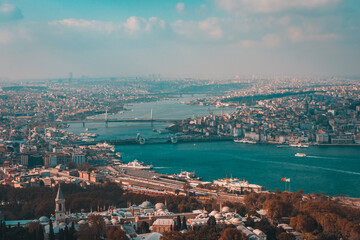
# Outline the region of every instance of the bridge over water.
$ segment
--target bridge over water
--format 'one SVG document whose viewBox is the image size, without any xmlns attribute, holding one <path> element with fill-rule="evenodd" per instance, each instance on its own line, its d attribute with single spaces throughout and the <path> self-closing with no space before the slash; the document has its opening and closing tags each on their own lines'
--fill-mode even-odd
<svg viewBox="0 0 360 240">
<path fill-rule="evenodd" d="M 109 123 L 124 122 L 150 123 L 154 123 L 158 122 L 167 123 L 167 122 L 171 123 L 179 121 L 182 121 L 182 118 L 181 120 L 177 119 L 140 119 L 136 118 L 130 119 L 131 118 L 127 119 L 92 119 L 80 120 L 68 121 L 65 123 L 82 123 L 84 128 L 86 125 L 86 123 L 105 123 L 105 124 L 107 127 Z"/>
</svg>

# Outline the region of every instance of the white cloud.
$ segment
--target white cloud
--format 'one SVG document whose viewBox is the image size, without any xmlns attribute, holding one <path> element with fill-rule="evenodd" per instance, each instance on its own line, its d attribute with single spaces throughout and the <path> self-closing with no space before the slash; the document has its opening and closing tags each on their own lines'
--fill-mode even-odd
<svg viewBox="0 0 360 240">
<path fill-rule="evenodd" d="M 220 39 L 223 37 L 223 32 L 222 28 L 220 24 L 221 23 L 221 19 L 217 18 L 208 18 L 204 20 L 196 22 L 197 21 L 188 21 L 178 20 L 171 24 L 173 30 L 176 34 L 184 36 L 191 39 L 201 39 L 205 40 Z"/>
<path fill-rule="evenodd" d="M 342 0 L 214 0 L 216 6 L 230 13 L 239 14 L 242 12 L 246 12 L 269 13 L 280 12 L 295 9 L 310 9 L 321 8 L 335 5 Z"/>
<path fill-rule="evenodd" d="M 66 19 L 54 21 L 47 23 L 51 26 L 65 27 L 69 29 L 74 29 L 88 31 L 105 32 L 103 33 L 109 34 L 123 32 L 128 35 L 133 35 L 136 33 L 141 31 L 150 32 L 154 29 L 158 28 L 159 29 L 165 29 L 165 21 L 157 18 L 156 17 L 152 17 L 148 19 L 140 18 L 142 17 L 130 16 L 126 21 L 122 23 L 106 22 L 94 20 L 74 19 Z"/>
<path fill-rule="evenodd" d="M 49 25 L 54 26 L 64 26 L 69 28 L 73 28 L 89 30 L 96 31 L 101 31 L 105 32 L 109 34 L 121 28 L 120 24 L 115 24 L 112 22 L 105 22 L 94 20 L 89 20 L 91 21 L 80 19 L 62 19 L 64 20 L 59 20 L 50 22 Z"/>
<path fill-rule="evenodd" d="M 133 34 L 134 33 L 140 29 L 140 25 L 142 20 L 142 18 L 134 17 L 136 16 L 132 16 L 128 18 L 124 24 L 124 26 L 127 30 L 129 34 Z"/>
<path fill-rule="evenodd" d="M 176 5 L 176 9 L 178 13 L 183 13 L 185 9 L 185 4 L 182 2 L 178 2 Z"/>
<path fill-rule="evenodd" d="M 156 17 L 152 17 L 148 19 L 141 18 L 141 17 L 132 16 L 128 18 L 124 24 L 125 30 L 126 28 L 126 33 L 130 35 L 133 35 L 138 32 L 141 31 L 151 32 L 154 29 L 164 29 L 165 27 L 165 21 L 160 19 Z"/>
<path fill-rule="evenodd" d="M 335 39 L 340 37 L 337 34 L 333 33 L 325 33 L 323 32 L 319 29 L 315 27 L 309 27 L 307 28 L 295 26 L 292 26 L 287 29 L 287 35 L 290 40 L 295 43 L 307 41 L 326 41 Z"/>
<path fill-rule="evenodd" d="M 223 34 L 223 32 L 220 26 L 219 25 L 219 19 L 217 18 L 209 18 L 205 20 L 200 22 L 199 23 L 199 27 L 202 31 L 206 32 L 209 37 L 217 39 L 222 38 Z"/>
<path fill-rule="evenodd" d="M 0 22 L 7 22 L 23 19 L 23 15 L 20 9 L 15 6 L 15 5 L 8 3 L 0 3 Z"/>
</svg>

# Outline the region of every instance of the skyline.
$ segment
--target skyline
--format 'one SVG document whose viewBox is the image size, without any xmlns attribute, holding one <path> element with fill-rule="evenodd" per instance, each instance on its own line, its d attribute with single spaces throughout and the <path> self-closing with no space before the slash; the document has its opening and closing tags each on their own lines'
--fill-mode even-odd
<svg viewBox="0 0 360 240">
<path fill-rule="evenodd" d="M 276 75 L 355 76 L 360 74 L 357 66 L 360 59 L 360 21 L 359 14 L 360 4 L 353 0 L 314 0 L 310 1 L 262 0 L 251 1 L 245 0 L 171 1 L 117 1 L 113 0 L 104 2 L 72 1 L 0 1 L 0 79 L 58 78 L 67 76 L 70 71 L 75 78 L 84 75 L 96 77 L 100 76 L 143 75 L 151 73 L 159 73 L 163 75 L 217 76 L 224 75 Z"/>
</svg>

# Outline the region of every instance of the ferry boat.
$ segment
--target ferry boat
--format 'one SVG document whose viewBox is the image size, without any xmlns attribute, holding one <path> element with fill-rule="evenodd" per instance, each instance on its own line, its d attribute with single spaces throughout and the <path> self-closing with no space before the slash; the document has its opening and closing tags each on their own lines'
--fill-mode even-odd
<svg viewBox="0 0 360 240">
<path fill-rule="evenodd" d="M 112 164 L 118 166 L 123 165 L 123 162 L 117 159 L 113 159 L 112 162 Z"/>
<path fill-rule="evenodd" d="M 99 135 L 98 134 L 94 133 L 80 133 L 81 138 L 82 137 L 95 138 Z"/>
<path fill-rule="evenodd" d="M 248 139 L 234 139 L 234 142 L 239 143 L 256 144 L 257 142 L 256 141 Z"/>
<path fill-rule="evenodd" d="M 298 143 L 296 144 L 289 144 L 289 147 L 293 147 L 304 148 L 306 148 L 310 146 L 307 144 L 302 143 Z"/>
<path fill-rule="evenodd" d="M 304 153 L 296 153 L 295 156 L 298 157 L 305 157 L 308 156 Z"/>
<path fill-rule="evenodd" d="M 97 130 L 97 128 L 86 128 L 86 131 L 93 131 Z"/>
<path fill-rule="evenodd" d="M 136 158 L 133 162 L 130 162 L 127 164 L 118 165 L 119 167 L 124 168 L 131 168 L 136 169 L 149 170 L 153 168 L 153 166 L 151 165 L 146 165 L 142 162 L 139 162 Z"/>
</svg>

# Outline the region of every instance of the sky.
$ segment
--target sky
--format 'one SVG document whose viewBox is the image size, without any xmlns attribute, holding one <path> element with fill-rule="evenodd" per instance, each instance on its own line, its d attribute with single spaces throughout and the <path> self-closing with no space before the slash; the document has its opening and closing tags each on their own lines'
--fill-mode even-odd
<svg viewBox="0 0 360 240">
<path fill-rule="evenodd" d="M 164 0 L 0 0 L 0 79 L 66 78 L 71 71 L 74 77 L 89 76 L 95 77 L 158 74 L 163 76 L 196 77 L 249 76 L 253 75 L 278 76 L 286 75 L 297 76 L 360 76 L 360 0 L 186 0 L 182 1 Z"/>
</svg>

